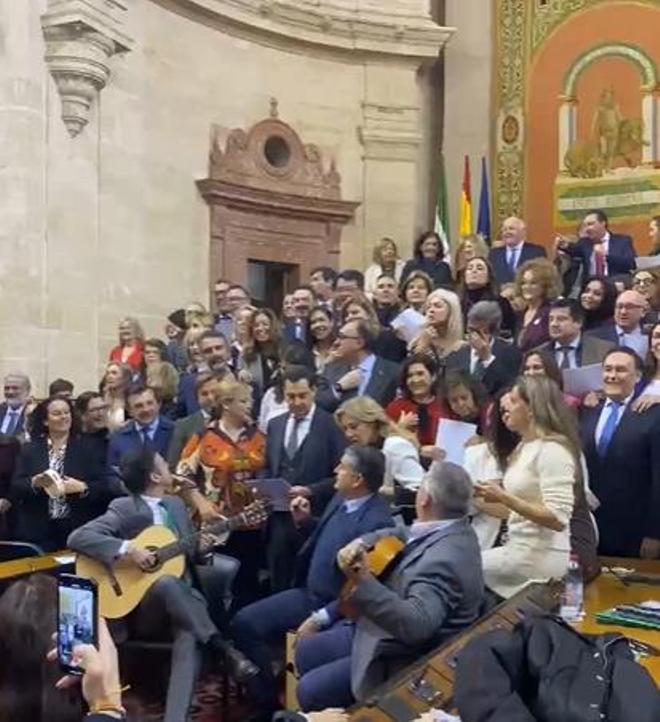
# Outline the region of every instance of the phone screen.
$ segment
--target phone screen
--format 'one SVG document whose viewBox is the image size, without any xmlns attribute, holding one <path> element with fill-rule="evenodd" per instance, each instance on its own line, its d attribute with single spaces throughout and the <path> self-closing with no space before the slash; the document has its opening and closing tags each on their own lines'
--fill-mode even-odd
<svg viewBox="0 0 660 722">
<path fill-rule="evenodd" d="M 97 588 L 93 581 L 72 575 L 61 575 L 58 579 L 58 608 L 57 631 L 57 645 L 59 662 L 62 668 L 71 673 L 81 673 L 80 669 L 73 662 L 73 650 L 75 646 L 82 644 L 92 644 L 98 647 L 98 629 Z"/>
</svg>

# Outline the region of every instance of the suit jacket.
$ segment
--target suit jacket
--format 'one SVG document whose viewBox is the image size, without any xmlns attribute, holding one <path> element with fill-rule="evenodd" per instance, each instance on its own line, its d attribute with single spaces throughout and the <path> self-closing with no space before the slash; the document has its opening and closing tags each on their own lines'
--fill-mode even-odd
<svg viewBox="0 0 660 722">
<path fill-rule="evenodd" d="M 593 335 L 583 333 L 581 337 L 580 343 L 576 351 L 577 363 L 579 367 L 597 364 L 601 364 L 605 356 L 611 349 L 615 348 L 616 344 L 604 339 L 599 338 Z M 551 356 L 556 360 L 556 356 L 554 348 L 555 341 L 548 341 L 540 346 L 537 350 L 541 353 Z"/>
<path fill-rule="evenodd" d="M 489 253 L 489 259 L 494 271 L 497 282 L 500 284 L 513 282 L 515 277 L 515 273 L 513 273 L 507 263 L 507 247 L 500 247 L 492 248 Z M 545 248 L 539 245 L 524 241 L 520 254 L 516 269 L 525 262 L 532 259 L 542 257 L 546 257 L 546 252 Z"/>
<path fill-rule="evenodd" d="M 298 453 L 301 457 L 296 465 L 296 474 L 291 480 L 292 485 L 309 486 L 312 490 L 315 510 L 321 510 L 332 494 L 334 481 L 334 470 L 340 459 L 347 444 L 346 438 L 336 423 L 333 416 L 317 405 L 313 415 L 309 431 Z M 275 417 L 269 422 L 266 437 L 266 461 L 265 478 L 275 478 L 282 476 L 282 467 L 286 452 L 284 446 L 286 426 L 290 414 L 286 413 Z"/>
<path fill-rule="evenodd" d="M 610 238 L 607 258 L 608 276 L 626 275 L 635 269 L 636 252 L 634 248 L 632 237 L 626 235 L 610 233 Z M 591 259 L 593 251 L 593 244 L 588 238 L 581 238 L 576 244 L 568 246 L 565 251 L 568 255 L 579 260 L 582 265 L 582 277 L 586 278 L 591 275 Z"/>
<path fill-rule="evenodd" d="M 167 451 L 167 463 L 173 471 L 179 462 L 181 454 L 185 446 L 188 442 L 195 434 L 201 435 L 206 427 L 207 422 L 205 417 L 201 410 L 175 422 L 172 434 Z"/>
<path fill-rule="evenodd" d="M 26 408 L 24 405 L 20 415 L 18 418 L 16 426 L 12 436 L 19 437 L 20 441 L 24 439 L 26 430 Z M 4 402 L 0 404 L 0 429 L 9 409 L 8 403 Z"/>
<path fill-rule="evenodd" d="M 638 557 L 642 538 L 647 537 L 660 539 L 660 407 L 656 406 L 641 414 L 635 413 L 628 407 L 622 416 L 605 456 L 601 459 L 596 450 L 595 432 L 603 404 L 593 409 L 584 408 L 582 412 L 580 430 L 589 473 L 590 487 L 601 503 L 595 513 L 600 534 L 599 553 L 603 555 Z"/>
<path fill-rule="evenodd" d="M 139 449 L 143 443 L 134 421 L 132 419 L 111 434 L 108 449 L 108 466 L 112 469 L 118 466 L 122 457 L 125 453 Z M 163 416 L 159 416 L 159 421 L 151 443 L 152 448 L 165 459 L 174 428 L 174 422 Z"/>
<path fill-rule="evenodd" d="M 617 347 L 620 345 L 620 340 L 615 323 L 610 321 L 587 332 L 589 336 L 608 341 L 613 345 Z M 642 346 L 640 356 L 644 361 L 648 347 L 648 337 L 643 334 L 641 345 Z"/>
<path fill-rule="evenodd" d="M 394 398 L 398 387 L 400 371 L 398 364 L 377 356 L 369 382 L 366 387 L 363 394 L 372 398 L 385 408 Z M 330 412 L 334 412 L 343 402 L 358 395 L 356 388 L 341 394 L 339 398 L 335 395 L 333 387 L 343 375 L 350 370 L 350 366 L 342 361 L 336 361 L 327 365 L 319 380 L 317 395 L 317 403 L 323 408 Z"/>
<path fill-rule="evenodd" d="M 416 271 L 421 271 L 427 274 L 431 279 L 435 288 L 442 287 L 453 289 L 454 281 L 450 266 L 444 261 L 433 262 L 423 258 L 416 257 L 407 261 L 402 271 L 400 284 L 403 284 L 409 275 Z"/>
<path fill-rule="evenodd" d="M 360 615 L 356 625 L 351 655 L 351 684 L 355 698 L 362 701 L 381 683 L 413 659 L 419 657 L 444 640 L 471 625 L 479 616 L 484 590 L 480 549 L 477 538 L 467 519 L 459 519 L 430 533 L 405 551 L 383 582 L 369 576 L 359 582 L 351 598 Z M 398 534 L 405 537 L 406 529 L 397 528 Z M 383 536 L 388 532 L 378 532 L 376 536 Z"/>
<path fill-rule="evenodd" d="M 335 494 L 319 520 L 313 520 L 307 531 L 311 533 L 298 552 L 295 563 L 294 578 L 294 586 L 305 586 L 311 560 L 317 545 L 322 538 L 323 531 L 328 521 L 343 502 L 343 498 L 339 494 Z M 379 494 L 375 494 L 367 501 L 350 517 L 354 517 L 354 536 L 344 542 L 336 551 L 354 539 L 379 529 L 394 527 L 394 523 L 388 502 Z M 336 577 L 337 597 L 345 579 L 335 562 L 332 569 L 327 571 Z"/>
<path fill-rule="evenodd" d="M 65 454 L 63 471 L 64 475 L 84 481 L 88 487 L 87 495 L 69 495 L 70 515 L 53 523 L 48 514 L 48 496 L 41 490 L 33 491 L 31 483 L 33 477 L 49 468 L 47 439 L 43 438 L 32 440 L 23 446 L 19 455 L 11 485 L 10 498 L 15 507 L 16 537 L 21 540 L 33 542 L 47 549 L 61 548 L 69 531 L 97 515 L 109 500 L 110 490 L 104 475 L 104 459 L 98 455 L 98 446 L 78 437 L 69 438 Z"/>
<path fill-rule="evenodd" d="M 490 396 L 496 394 L 499 390 L 513 382 L 519 373 L 522 357 L 517 347 L 499 339 L 495 339 L 492 348 L 494 359 L 485 370 L 481 379 Z M 470 373 L 471 351 L 470 345 L 466 345 L 449 355 L 446 359 L 446 370 L 458 370 Z"/>
</svg>

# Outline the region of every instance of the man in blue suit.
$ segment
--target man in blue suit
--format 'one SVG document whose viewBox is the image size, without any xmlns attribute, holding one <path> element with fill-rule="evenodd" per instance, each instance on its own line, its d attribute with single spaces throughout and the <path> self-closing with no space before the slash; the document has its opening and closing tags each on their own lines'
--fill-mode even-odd
<svg viewBox="0 0 660 722">
<path fill-rule="evenodd" d="M 296 628 L 312 613 L 330 607 L 326 612 L 330 616 L 334 615 L 335 601 L 345 580 L 336 562 L 337 552 L 349 542 L 369 532 L 393 525 L 388 504 L 378 493 L 384 477 L 385 461 L 382 452 L 374 448 L 353 445 L 346 449 L 337 468 L 336 493 L 321 519 L 316 521 L 312 518 L 310 500 L 298 496 L 292 501 L 291 514 L 301 533 L 310 535 L 296 558 L 296 587 L 276 594 L 244 607 L 234 618 L 231 628 L 237 648 L 260 668 L 260 674 L 248 683 L 249 697 L 259 711 L 254 720 L 270 720 L 278 706 L 276 685 L 271 668 L 271 643 L 283 640 L 287 631 Z"/>
<path fill-rule="evenodd" d="M 503 247 L 492 248 L 489 254 L 489 259 L 494 271 L 496 279 L 500 284 L 513 282 L 518 268 L 525 262 L 534 258 L 546 257 L 546 250 L 541 246 L 526 241 L 526 225 L 522 219 L 515 217 L 510 217 L 503 222 L 501 236 L 504 243 Z"/>
<path fill-rule="evenodd" d="M 284 397 L 288 406 L 288 412 L 272 419 L 267 428 L 266 461 L 266 474 L 268 478 L 283 478 L 291 484 L 294 494 L 309 499 L 314 513 L 320 516 L 333 494 L 334 480 L 334 471 L 347 444 L 345 437 L 331 414 L 318 407 L 316 403 L 316 375 L 306 367 L 293 366 L 287 369 L 283 378 Z M 269 520 L 267 554 L 272 592 L 287 589 L 291 584 L 294 559 L 300 545 L 300 540 L 288 512 L 274 512 Z"/>
<path fill-rule="evenodd" d="M 160 415 L 160 402 L 153 388 L 142 385 L 137 385 L 128 390 L 127 403 L 131 419 L 110 435 L 108 450 L 108 465 L 112 473 L 119 466 L 122 456 L 130 451 L 136 451 L 143 447 L 150 448 L 165 459 L 174 427 L 174 422 Z"/>
<path fill-rule="evenodd" d="M 601 210 L 593 210 L 586 215 L 583 221 L 581 229 L 583 235 L 576 244 L 568 244 L 561 239 L 557 240 L 557 252 L 568 255 L 579 262 L 582 267 L 582 278 L 585 279 L 590 276 L 611 277 L 629 274 L 635 267 L 636 254 L 632 238 L 626 235 L 610 233 L 608 222 L 608 218 L 605 212 Z"/>
</svg>

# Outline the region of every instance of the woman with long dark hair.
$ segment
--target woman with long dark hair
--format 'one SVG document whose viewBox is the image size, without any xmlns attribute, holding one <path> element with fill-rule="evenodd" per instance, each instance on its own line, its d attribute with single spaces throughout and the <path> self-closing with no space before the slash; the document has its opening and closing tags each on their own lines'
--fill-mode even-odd
<svg viewBox="0 0 660 722">
<path fill-rule="evenodd" d="M 585 312 L 584 331 L 590 330 L 609 323 L 613 320 L 618 291 L 613 281 L 609 279 L 591 275 L 584 283 L 580 296 L 580 303 Z"/>
<path fill-rule="evenodd" d="M 64 549 L 70 532 L 95 516 L 104 496 L 104 460 L 98 456 L 98 447 L 80 438 L 78 420 L 70 400 L 52 397 L 37 405 L 30 418 L 30 442 L 24 445 L 19 456 L 11 488 L 12 501 L 16 508 L 16 526 L 15 535 L 17 539 L 34 543 L 48 551 Z"/>
<path fill-rule="evenodd" d="M 274 311 L 268 308 L 262 308 L 257 310 L 249 317 L 246 341 L 243 348 L 242 359 L 242 367 L 248 371 L 252 380 L 256 387 L 259 399 L 271 385 L 273 375 L 279 364 L 281 337 L 281 325 Z"/>
<path fill-rule="evenodd" d="M 326 306 L 322 305 L 318 305 L 311 310 L 308 321 L 308 331 L 305 337 L 311 341 L 311 349 L 314 356 L 316 373 L 322 374 L 326 365 L 330 360 L 332 356 L 332 348 L 336 337 L 334 316 L 332 311 Z"/>
</svg>

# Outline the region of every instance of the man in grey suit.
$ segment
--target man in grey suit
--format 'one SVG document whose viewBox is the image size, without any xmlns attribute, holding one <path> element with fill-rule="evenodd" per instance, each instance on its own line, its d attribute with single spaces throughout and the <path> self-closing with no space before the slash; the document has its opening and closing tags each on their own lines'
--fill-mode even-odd
<svg viewBox="0 0 660 722">
<path fill-rule="evenodd" d="M 399 379 L 399 365 L 376 355 L 374 351 L 376 340 L 375 332 L 366 321 L 356 319 L 348 321 L 339 329 L 333 349 L 337 359 L 328 364 L 319 380 L 316 402 L 327 411 L 333 412 L 345 401 L 356 396 L 369 396 L 384 407 L 395 397 Z"/>
<path fill-rule="evenodd" d="M 258 672 L 257 668 L 230 644 L 224 641 L 210 617 L 204 595 L 193 585 L 199 581 L 195 566 L 196 544 L 186 546 L 187 567 L 184 581 L 172 576 L 162 576 L 151 588 L 128 620 L 141 636 L 151 636 L 170 628 L 173 636 L 172 658 L 164 721 L 169 722 L 186 722 L 201 659 L 201 650 L 204 646 L 223 656 L 229 670 L 238 681 L 244 681 Z M 155 553 L 135 547 L 130 540 L 152 524 L 166 525 L 181 539 L 194 533 L 186 508 L 179 498 L 165 495 L 172 485 L 172 478 L 165 461 L 151 449 L 145 447 L 128 453 L 120 461 L 121 478 L 132 495 L 113 500 L 104 514 L 74 531 L 67 540 L 68 547 L 111 567 L 121 559 L 147 570 L 155 563 Z"/>
<path fill-rule="evenodd" d="M 484 594 L 481 555 L 477 539 L 467 517 L 472 491 L 471 479 L 462 468 L 454 464 L 434 462 L 416 495 L 417 520 L 408 530 L 399 527 L 396 532 L 406 544 L 384 581 L 377 580 L 366 567 L 365 553 L 378 539 L 396 533 L 392 529 L 376 531 L 350 543 L 339 552 L 338 563 L 346 575 L 356 586 L 349 600 L 360 616 L 354 625 L 339 619 L 324 631 L 318 631 L 332 621 L 311 615 L 299 628 L 296 652 L 296 666 L 301 677 L 296 691 L 303 711 L 319 710 L 332 706 L 348 706 L 356 700 L 364 700 L 375 688 L 412 661 L 450 637 L 471 625 L 479 616 Z"/>
<path fill-rule="evenodd" d="M 541 353 L 552 356 L 560 369 L 569 369 L 596 364 L 600 365 L 607 353 L 615 347 L 613 343 L 607 340 L 583 333 L 584 311 L 579 302 L 573 299 L 567 299 L 561 298 L 552 303 L 549 314 L 548 330 L 551 340 L 536 349 Z"/>
<path fill-rule="evenodd" d="M 167 461 L 170 469 L 174 471 L 180 459 L 183 450 L 190 439 L 195 435 L 201 435 L 209 422 L 216 406 L 218 385 L 222 377 L 211 373 L 204 373 L 196 378 L 196 392 L 200 410 L 176 421 L 167 453 Z"/>
</svg>

